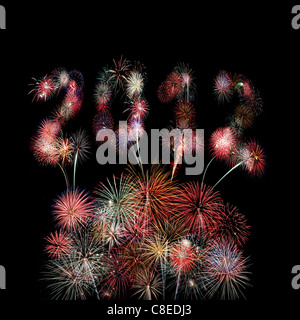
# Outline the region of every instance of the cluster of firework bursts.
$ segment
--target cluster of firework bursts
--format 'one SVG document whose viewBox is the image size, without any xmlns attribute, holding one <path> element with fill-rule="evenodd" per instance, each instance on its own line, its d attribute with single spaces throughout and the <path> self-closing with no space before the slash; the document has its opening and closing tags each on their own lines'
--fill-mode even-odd
<svg viewBox="0 0 300 320">
<path fill-rule="evenodd" d="M 41 164 L 61 167 L 66 183 L 66 190 L 55 199 L 52 208 L 55 231 L 46 237 L 45 251 L 49 256 L 43 276 L 54 299 L 118 299 L 130 297 L 141 299 L 191 299 L 208 298 L 235 299 L 244 295 L 243 291 L 249 283 L 249 259 L 243 255 L 243 247 L 249 238 L 250 233 L 246 218 L 235 206 L 224 202 L 216 186 L 232 171 L 238 167 L 255 176 L 262 175 L 265 165 L 265 155 L 260 145 L 253 140 L 245 141 L 244 134 L 262 110 L 262 101 L 250 80 L 240 74 L 230 77 L 227 72 L 221 71 L 214 80 L 214 91 L 219 103 L 228 102 L 235 94 L 240 101 L 227 125 L 216 129 L 210 137 L 208 143 L 211 159 L 199 181 L 179 182 L 175 169 L 178 164 L 174 158 L 171 169 L 160 165 L 153 165 L 146 170 L 141 162 L 137 167 L 130 167 L 118 178 L 114 176 L 101 182 L 92 193 L 79 188 L 75 181 L 77 163 L 86 160 L 91 152 L 91 143 L 85 131 L 81 129 L 67 137 L 63 132 L 65 124 L 79 112 L 83 101 L 84 82 L 80 72 L 56 69 L 50 75 L 37 80 L 31 93 L 37 102 L 43 102 L 55 96 L 62 101 L 51 117 L 43 120 L 30 144 L 36 158 Z M 102 128 L 115 129 L 119 145 L 125 141 L 118 133 L 119 128 L 115 127 L 111 111 L 115 97 L 120 94 L 125 103 L 124 113 L 128 116 L 127 132 L 135 132 L 145 127 L 144 122 L 150 109 L 144 95 L 146 77 L 145 68 L 139 63 L 132 63 L 122 58 L 111 68 L 103 68 L 99 75 L 95 91 L 96 113 L 92 125 L 95 134 Z M 193 71 L 185 64 L 178 64 L 158 88 L 158 98 L 163 103 L 174 103 L 174 127 L 181 130 L 197 128 L 194 101 L 196 89 Z M 226 163 L 229 169 L 212 187 L 204 182 L 206 173 L 213 160 Z M 65 166 L 73 166 L 72 186 Z"/>
</svg>

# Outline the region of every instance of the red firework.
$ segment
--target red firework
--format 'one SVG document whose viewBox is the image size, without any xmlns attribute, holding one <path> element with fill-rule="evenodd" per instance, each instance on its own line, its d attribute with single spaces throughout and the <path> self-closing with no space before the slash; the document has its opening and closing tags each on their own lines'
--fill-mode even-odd
<svg viewBox="0 0 300 320">
<path fill-rule="evenodd" d="M 45 76 L 40 80 L 36 80 L 35 88 L 28 93 L 30 93 L 34 92 L 34 99 L 39 102 L 40 101 L 45 101 L 51 97 L 56 90 L 57 88 L 54 82 L 51 77 Z"/>
<path fill-rule="evenodd" d="M 261 176 L 264 172 L 265 167 L 266 163 L 266 157 L 263 149 L 256 141 L 252 140 L 249 141 L 249 142 L 245 144 L 246 145 L 241 148 L 240 147 L 239 156 L 241 162 L 242 160 L 243 164 L 243 165 L 247 172 L 254 176 Z"/>
<path fill-rule="evenodd" d="M 111 108 L 108 104 L 103 103 L 99 103 L 96 105 L 96 109 L 98 113 L 105 112 L 103 113 L 108 112 L 109 112 Z"/>
<path fill-rule="evenodd" d="M 84 226 L 87 221 L 93 214 L 93 203 L 89 196 L 84 191 L 80 191 L 77 189 L 73 190 L 68 190 L 56 199 L 53 209 L 54 220 L 57 221 L 58 225 L 62 227 L 64 230 L 71 231 L 77 230 L 79 226 Z"/>
<path fill-rule="evenodd" d="M 101 284 L 103 284 L 102 290 L 106 291 L 108 288 L 112 298 L 120 298 L 125 295 L 130 283 L 130 276 L 129 267 L 123 254 L 119 249 L 113 250 L 104 257 L 104 261 L 103 265 L 105 271 L 102 279 Z"/>
<path fill-rule="evenodd" d="M 222 218 L 223 203 L 218 191 L 213 191 L 213 188 L 193 181 L 183 184 L 173 204 L 174 208 L 177 208 L 178 212 L 176 218 L 178 220 L 191 232 L 200 235 L 206 234 L 207 235 L 211 235 L 214 233 L 219 222 Z"/>
<path fill-rule="evenodd" d="M 158 97 L 162 103 L 167 103 L 174 99 L 183 89 L 183 83 L 181 74 L 175 71 L 173 72 L 172 72 L 168 75 L 166 80 L 159 86 L 158 93 Z"/>
<path fill-rule="evenodd" d="M 170 264 L 171 268 L 178 272 L 182 273 L 189 272 L 193 269 L 197 260 L 197 251 L 194 245 L 188 240 L 185 240 L 185 239 L 175 244 L 170 248 L 169 256 Z"/>
<path fill-rule="evenodd" d="M 230 127 L 223 127 L 216 129 L 212 134 L 210 138 L 209 145 L 211 152 L 214 157 L 219 160 L 228 160 L 236 150 L 238 139 L 238 137 L 235 131 Z"/>
<path fill-rule="evenodd" d="M 250 227 L 247 225 L 247 221 L 244 215 L 239 212 L 238 208 L 227 203 L 224 207 L 224 212 L 222 220 L 218 226 L 217 233 L 221 239 L 222 238 L 233 239 L 234 243 L 241 247 L 246 243 L 250 235 L 250 230 L 249 232 Z"/>
<path fill-rule="evenodd" d="M 94 118 L 93 121 L 93 125 L 92 123 L 94 133 L 97 134 L 99 130 L 106 129 L 110 129 L 112 130 L 114 126 L 114 121 L 112 115 L 110 111 L 102 111 L 98 113 L 97 113 Z"/>
<path fill-rule="evenodd" d="M 71 89 L 70 90 L 70 86 L 67 92 L 67 93 L 58 110 L 58 118 L 63 121 L 66 121 L 73 117 L 80 111 L 82 104 L 82 94 L 80 91 Z"/>
<path fill-rule="evenodd" d="M 51 258 L 60 258 L 64 255 L 65 255 L 69 254 L 72 248 L 72 242 L 73 242 L 70 236 L 64 232 L 60 231 L 55 231 L 55 233 L 51 233 L 46 239 L 48 243 L 45 247 L 45 251 L 48 253 Z"/>
</svg>

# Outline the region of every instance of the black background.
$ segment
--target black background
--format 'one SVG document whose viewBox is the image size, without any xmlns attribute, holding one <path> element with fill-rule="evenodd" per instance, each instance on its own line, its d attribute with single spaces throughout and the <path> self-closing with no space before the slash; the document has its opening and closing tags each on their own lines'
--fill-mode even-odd
<svg viewBox="0 0 300 320">
<path fill-rule="evenodd" d="M 254 180 L 239 172 L 234 172 L 218 186 L 224 199 L 238 206 L 247 217 L 252 231 L 252 236 L 245 252 L 251 256 L 252 287 L 246 290 L 247 300 L 230 302 L 202 301 L 193 304 L 193 313 L 198 315 L 200 310 L 232 312 L 250 311 L 259 306 L 268 312 L 283 306 L 286 312 L 294 310 L 300 297 L 300 292 L 291 288 L 291 267 L 300 263 L 298 241 L 299 218 L 298 205 L 298 157 L 299 57 L 300 30 L 293 30 L 291 24 L 291 9 L 295 3 L 290 2 L 262 4 L 248 3 L 238 1 L 227 4 L 214 2 L 209 5 L 198 3 L 115 3 L 111 5 L 102 4 L 62 2 L 12 4 L 3 2 L 7 12 L 7 30 L 0 31 L 1 83 L 1 170 L 2 198 L 0 246 L 0 263 L 7 269 L 7 289 L 0 292 L 0 304 L 8 302 L 23 305 L 19 309 L 42 306 L 50 312 L 57 312 L 59 306 L 67 312 L 82 308 L 97 311 L 99 316 L 105 315 L 107 303 L 58 303 L 50 302 L 39 279 L 44 257 L 44 238 L 54 227 L 51 218 L 51 206 L 54 198 L 64 190 L 64 181 L 59 169 L 39 167 L 29 149 L 30 140 L 41 120 L 50 115 L 55 106 L 55 100 L 45 104 L 32 103 L 32 96 L 28 96 L 32 77 L 40 77 L 50 73 L 56 67 L 64 67 L 69 70 L 76 69 L 82 72 L 85 80 L 85 97 L 81 113 L 71 124 L 70 129 L 89 128 L 96 108 L 92 97 L 98 73 L 104 65 L 112 65 L 112 59 L 118 60 L 121 55 L 132 61 L 140 61 L 146 66 L 148 76 L 145 93 L 150 106 L 150 114 L 145 124 L 149 128 L 161 128 L 166 126 L 172 117 L 172 108 L 159 103 L 156 92 L 159 85 L 178 62 L 187 62 L 194 71 L 198 95 L 196 103 L 198 124 L 207 134 L 217 127 L 224 124 L 229 105 L 223 108 L 217 105 L 212 90 L 214 78 L 221 69 L 246 75 L 260 92 L 264 103 L 264 111 L 246 135 L 257 139 L 264 147 L 267 157 L 267 167 L 264 179 Z M 78 169 L 77 182 L 83 187 L 91 190 L 107 176 L 117 175 L 124 169 L 117 166 L 102 168 L 93 156 L 88 164 Z M 221 165 L 215 165 L 207 175 L 208 183 L 214 183 L 226 168 Z M 141 302 L 127 301 L 132 305 L 141 305 Z"/>
</svg>

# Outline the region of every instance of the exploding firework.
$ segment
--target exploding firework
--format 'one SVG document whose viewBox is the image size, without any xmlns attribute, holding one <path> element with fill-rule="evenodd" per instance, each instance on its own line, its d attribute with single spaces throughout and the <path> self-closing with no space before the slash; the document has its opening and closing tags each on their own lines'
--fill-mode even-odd
<svg viewBox="0 0 300 320">
<path fill-rule="evenodd" d="M 196 249 L 192 242 L 186 239 L 184 239 L 179 242 L 174 244 L 170 249 L 169 257 L 170 261 L 170 265 L 175 271 L 179 273 L 179 272 L 186 273 L 191 271 L 195 266 L 197 259 Z"/>
<path fill-rule="evenodd" d="M 55 233 L 51 233 L 46 239 L 48 243 L 45 247 L 45 251 L 48 253 L 51 258 L 60 258 L 65 255 L 67 255 L 71 252 L 73 240 L 71 238 L 67 233 L 60 231 L 56 231 Z"/>
<path fill-rule="evenodd" d="M 178 207 L 177 219 L 191 232 L 199 235 L 204 234 L 210 235 L 214 233 L 217 225 L 222 216 L 222 211 L 223 207 L 222 200 L 218 191 L 213 191 L 213 188 L 204 184 L 200 184 L 199 182 L 187 182 L 181 187 L 174 203 L 175 207 Z"/>
<path fill-rule="evenodd" d="M 131 167 L 130 172 L 132 177 L 137 183 L 134 188 L 134 193 L 136 196 L 136 205 L 143 208 L 144 215 L 151 217 L 149 218 L 156 221 L 165 218 L 170 212 L 173 205 L 173 199 L 177 189 L 177 184 L 170 179 L 170 172 L 166 171 L 166 169 L 158 165 L 152 165 L 150 169 L 145 172 L 147 173 L 141 173 L 132 169 Z"/>
<path fill-rule="evenodd" d="M 93 211 L 93 207 L 91 199 L 85 191 L 81 191 L 80 192 L 78 188 L 74 190 L 68 190 L 58 197 L 55 202 L 53 208 L 53 213 L 54 219 L 61 228 L 68 231 L 72 231 L 77 230 L 79 226 L 84 226 L 87 221 L 92 217 Z"/>
<path fill-rule="evenodd" d="M 241 105 L 240 105 L 236 107 L 234 114 L 234 121 L 238 128 L 246 129 L 250 128 L 253 124 L 255 116 L 253 111 L 250 107 Z"/>
<path fill-rule="evenodd" d="M 31 143 L 31 147 L 34 155 L 38 162 L 44 165 L 50 165 L 55 166 L 59 163 L 60 159 L 60 157 L 59 150 L 56 143 L 56 139 L 52 139 L 46 138 L 42 136 L 36 135 L 38 136 L 33 137 Z"/>
<path fill-rule="evenodd" d="M 149 111 L 149 108 L 147 103 L 145 99 L 144 99 L 139 98 L 134 100 L 130 108 L 132 118 L 136 118 L 142 120 L 146 117 Z"/>
<path fill-rule="evenodd" d="M 254 140 L 250 140 L 250 141 L 246 143 L 240 148 L 239 153 L 239 160 L 247 172 L 248 172 L 253 176 L 261 176 L 264 172 L 265 167 L 266 163 L 266 157 L 264 151 L 260 145 L 255 141 Z"/>
<path fill-rule="evenodd" d="M 52 77 L 56 87 L 60 90 L 63 88 L 65 88 L 68 86 L 69 80 L 70 79 L 69 74 L 66 69 L 62 68 L 56 68 L 52 73 Z"/>
<path fill-rule="evenodd" d="M 175 114 L 176 121 L 179 123 L 184 123 L 188 124 L 192 123 L 195 118 L 196 114 L 196 112 L 193 106 L 190 102 L 184 100 L 180 100 L 176 105 L 174 112 Z"/>
<path fill-rule="evenodd" d="M 92 146 L 86 131 L 82 129 L 79 129 L 79 130 L 71 135 L 71 139 L 73 147 L 75 154 L 75 159 L 77 159 L 79 163 L 81 163 L 85 161 L 88 157 L 90 153 L 91 147 Z"/>
<path fill-rule="evenodd" d="M 58 149 L 59 156 L 62 160 L 63 165 L 64 164 L 67 163 L 71 163 L 73 160 L 74 150 L 74 146 L 70 140 L 70 139 L 62 137 L 58 137 L 56 140 L 57 149 Z"/>
<path fill-rule="evenodd" d="M 219 289 L 221 299 L 234 299 L 238 298 L 240 294 L 243 295 L 242 291 L 248 284 L 249 280 L 247 266 L 248 259 L 243 257 L 242 253 L 233 242 L 222 240 L 213 244 L 208 251 L 205 262 L 206 284 L 208 288 L 208 296 L 213 296 L 219 293 Z"/>
<path fill-rule="evenodd" d="M 113 184 L 107 179 L 108 186 L 101 182 L 95 192 L 96 196 L 95 203 L 97 208 L 101 208 L 105 207 L 106 209 L 102 214 L 106 221 L 110 221 L 116 227 L 120 226 L 126 229 L 126 227 L 134 223 L 138 216 L 140 207 L 136 204 L 137 197 L 134 193 L 136 186 L 136 184 L 130 176 L 125 176 L 125 178 L 122 174 L 120 178 L 117 182 L 117 178 L 113 177 Z"/>
<path fill-rule="evenodd" d="M 221 103 L 230 99 L 232 95 L 232 80 L 228 73 L 225 71 L 223 70 L 219 72 L 219 73 L 215 79 L 214 90 L 215 93 L 219 102 Z"/>
<path fill-rule="evenodd" d="M 114 65 L 114 69 L 107 70 L 110 75 L 108 79 L 113 85 L 116 88 L 123 88 L 123 82 L 127 80 L 127 77 L 130 70 L 129 68 L 130 66 L 130 62 L 121 56 L 120 60 L 117 63 L 113 58 Z"/>
<path fill-rule="evenodd" d="M 120 250 L 112 250 L 111 252 L 103 257 L 104 261 L 103 265 L 104 269 L 101 282 L 101 291 L 105 292 L 109 289 L 112 298 L 119 298 L 123 297 L 126 293 L 130 284 L 130 275 L 128 267 L 125 258 Z"/>
<path fill-rule="evenodd" d="M 166 80 L 159 86 L 158 93 L 158 97 L 162 103 L 167 103 L 171 101 L 179 95 L 182 90 L 182 78 L 180 74 L 178 72 L 174 71 L 168 75 Z"/>
<path fill-rule="evenodd" d="M 162 282 L 158 274 L 157 274 L 147 269 L 145 269 L 138 273 L 136 278 L 133 284 L 132 288 L 135 292 L 132 296 L 137 295 L 138 299 L 151 300 L 155 299 L 156 300 L 158 299 L 162 292 Z"/>
<path fill-rule="evenodd" d="M 61 256 L 60 259 L 53 259 L 48 262 L 47 269 L 45 273 L 45 277 L 50 283 L 49 287 L 52 292 L 53 299 L 80 300 L 84 300 L 93 294 L 99 299 L 96 283 L 97 280 L 101 275 L 103 268 L 101 260 L 100 249 L 96 244 L 89 236 L 86 232 L 74 234 L 74 240 L 72 243 L 71 253 Z"/>
<path fill-rule="evenodd" d="M 110 102 L 112 95 L 112 89 L 108 81 L 100 81 L 96 86 L 95 92 L 94 94 L 95 100 L 98 106 L 98 111 L 102 111 L 102 107 L 100 106 L 104 106 L 106 105 Z"/>
<path fill-rule="evenodd" d="M 130 99 L 137 98 L 139 98 L 140 97 L 144 87 L 144 80 L 143 76 L 140 72 L 133 70 L 135 71 L 130 72 L 126 80 L 126 86 L 125 84 L 126 89 L 126 93 Z"/>
<path fill-rule="evenodd" d="M 181 88 L 182 93 L 181 94 L 185 100 L 190 101 L 193 97 L 195 93 L 194 77 L 192 69 L 190 68 L 188 64 L 183 63 L 179 63 L 174 69 L 174 71 L 178 73 L 180 76 L 182 80 L 182 85 L 181 83 L 182 89 Z"/>
<path fill-rule="evenodd" d="M 114 126 L 114 121 L 112 115 L 109 111 L 103 111 L 96 114 L 96 115 L 93 120 L 93 130 L 96 136 L 96 134 L 100 131 L 98 130 L 106 129 L 110 129 L 112 130 Z"/>
<path fill-rule="evenodd" d="M 224 213 L 221 221 L 218 226 L 217 234 L 218 234 L 220 238 L 227 238 L 233 240 L 235 244 L 241 247 L 246 243 L 248 239 L 250 234 L 249 230 L 249 226 L 247 225 L 247 221 L 244 215 L 239 212 L 238 208 L 227 203 L 224 207 Z"/>
<path fill-rule="evenodd" d="M 219 160 L 228 160 L 234 153 L 237 146 L 238 138 L 238 137 L 235 131 L 230 127 L 225 127 L 223 128 L 219 128 L 214 131 L 211 136 L 210 139 L 209 145 L 212 156 Z"/>
<path fill-rule="evenodd" d="M 46 76 L 39 80 L 33 79 L 36 83 L 34 85 L 35 87 L 29 93 L 29 94 L 32 93 L 34 94 L 34 99 L 39 102 L 48 100 L 55 92 L 57 88 L 52 78 L 47 76 Z"/>
</svg>

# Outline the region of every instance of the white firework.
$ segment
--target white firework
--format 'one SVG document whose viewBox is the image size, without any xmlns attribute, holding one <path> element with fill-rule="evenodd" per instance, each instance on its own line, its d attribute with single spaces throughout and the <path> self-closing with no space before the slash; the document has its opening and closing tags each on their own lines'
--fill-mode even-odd
<svg viewBox="0 0 300 320">
<path fill-rule="evenodd" d="M 126 80 L 126 93 L 130 99 L 141 96 L 144 86 L 144 79 L 141 73 L 137 71 L 132 71 Z"/>
</svg>

